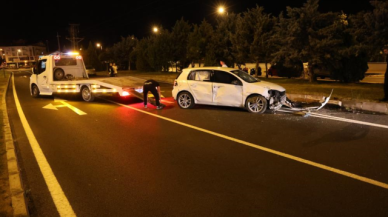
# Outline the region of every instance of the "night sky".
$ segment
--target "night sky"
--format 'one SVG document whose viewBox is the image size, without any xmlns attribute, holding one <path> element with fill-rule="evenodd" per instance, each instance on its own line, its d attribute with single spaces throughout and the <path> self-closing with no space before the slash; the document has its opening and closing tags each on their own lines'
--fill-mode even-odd
<svg viewBox="0 0 388 217">
<path fill-rule="evenodd" d="M 15 41 L 25 41 L 26 46 L 40 41 L 49 44 L 50 51 L 57 50 L 57 32 L 60 36 L 60 44 L 70 47 L 70 41 L 66 40 L 69 35 L 68 29 L 70 23 L 79 24 L 79 37 L 84 38 L 80 45 L 86 48 L 90 40 L 94 43 L 100 42 L 104 46 L 110 46 L 119 41 L 121 36 L 125 37 L 133 34 L 140 39 L 152 34 L 151 29 L 154 24 L 170 30 L 177 20 L 183 17 L 188 23 L 199 24 L 204 19 L 214 24 L 217 13 L 215 12 L 218 5 L 224 5 L 229 13 L 240 13 L 258 5 L 264 7 L 267 13 L 277 15 L 282 11 L 286 11 L 286 6 L 300 7 L 308 0 L 255 0 L 241 1 L 185 0 L 180 1 L 164 0 L 119 1 L 112 0 L 101 3 L 90 1 L 16 1 L 8 0 L 1 3 L 0 8 L 2 12 L 2 25 L 0 29 L 0 46 L 16 45 Z M 369 0 L 321 0 L 319 10 L 323 12 L 332 11 L 342 11 L 348 14 L 372 9 Z"/>
</svg>

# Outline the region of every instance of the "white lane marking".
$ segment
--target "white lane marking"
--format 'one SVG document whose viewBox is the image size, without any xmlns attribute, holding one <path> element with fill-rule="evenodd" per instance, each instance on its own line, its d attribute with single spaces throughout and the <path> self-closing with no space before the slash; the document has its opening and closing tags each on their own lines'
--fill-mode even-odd
<svg viewBox="0 0 388 217">
<path fill-rule="evenodd" d="M 59 110 L 56 108 L 61 107 L 67 107 L 72 110 L 79 115 L 86 115 L 88 114 L 75 107 L 65 102 L 67 100 L 54 99 L 55 102 L 59 102 L 63 104 L 61 105 L 52 105 L 51 103 L 43 107 L 44 109 Z"/>
<path fill-rule="evenodd" d="M 14 82 L 14 76 L 12 76 L 13 87 L 13 91 L 16 107 L 24 129 L 38 164 L 48 188 L 55 205 L 60 216 L 67 216 L 71 217 L 76 216 L 58 181 L 55 176 L 46 158 L 27 121 L 18 99 Z"/>
<path fill-rule="evenodd" d="M 61 106 L 64 107 L 64 105 L 57 105 L 55 106 L 50 103 L 50 104 L 47 105 L 41 108 L 53 110 L 59 110 L 56 108 Z"/>
<path fill-rule="evenodd" d="M 60 102 L 72 110 L 79 115 L 85 115 L 88 114 L 75 107 L 63 101 Z"/>
<path fill-rule="evenodd" d="M 338 169 L 308 160 L 288 154 L 258 145 L 228 136 L 198 127 L 168 118 L 155 114 L 130 106 L 119 103 L 109 100 L 105 99 L 105 100 L 118 105 L 149 115 L 180 125 L 193 129 L 206 133 L 238 143 L 260 150 L 270 153 L 292 160 L 306 164 L 312 166 L 341 175 L 361 181 L 367 183 L 383 188 L 388 189 L 388 184 L 375 180 L 365 177 L 354 174 L 343 170 Z"/>
<path fill-rule="evenodd" d="M 360 121 L 354 120 L 338 117 L 326 115 L 315 113 L 311 113 L 311 115 L 309 116 L 320 118 L 333 120 L 345 122 L 358 124 L 370 126 L 382 128 L 388 129 L 388 127 L 387 125 L 375 124 L 373 123 Z"/>
</svg>

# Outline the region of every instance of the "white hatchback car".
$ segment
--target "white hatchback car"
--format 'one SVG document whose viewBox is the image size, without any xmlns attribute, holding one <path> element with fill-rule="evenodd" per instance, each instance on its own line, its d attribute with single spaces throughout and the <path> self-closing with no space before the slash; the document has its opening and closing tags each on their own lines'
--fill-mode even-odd
<svg viewBox="0 0 388 217">
<path fill-rule="evenodd" d="M 256 113 L 264 113 L 266 109 L 277 110 L 283 105 L 287 105 L 287 101 L 285 92 L 285 88 L 273 83 L 262 81 L 241 70 L 232 68 L 214 67 L 202 67 L 200 68 L 189 68 L 183 69 L 182 73 L 175 79 L 172 95 L 180 107 L 186 109 L 193 108 L 195 104 L 217 105 L 246 108 L 249 112 Z"/>
</svg>

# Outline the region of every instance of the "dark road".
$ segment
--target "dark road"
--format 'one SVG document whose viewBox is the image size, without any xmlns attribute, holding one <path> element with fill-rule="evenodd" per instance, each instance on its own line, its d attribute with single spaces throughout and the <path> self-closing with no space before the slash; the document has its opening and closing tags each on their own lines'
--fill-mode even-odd
<svg viewBox="0 0 388 217">
<path fill-rule="evenodd" d="M 253 114 L 241 109 L 198 105 L 193 109 L 180 109 L 171 96 L 172 85 L 162 84 L 162 102 L 167 106 L 162 110 L 156 110 L 154 106 L 143 109 L 143 102 L 135 98 L 122 99 L 109 96 L 99 97 L 93 102 L 85 102 L 78 96 L 47 96 L 32 98 L 29 91 L 29 73 L 15 72 L 14 81 L 15 94 L 12 83 L 8 89 L 7 102 L 10 121 L 16 145 L 31 216 L 150 216 L 364 216 L 388 216 L 388 115 L 351 113 L 328 107 L 309 117 L 304 117 L 287 113 L 275 113 Z M 19 101 L 27 122 L 31 129 L 31 134 L 22 127 L 23 117 L 19 116 L 16 101 Z M 40 148 L 43 155 L 36 155 Z"/>
</svg>

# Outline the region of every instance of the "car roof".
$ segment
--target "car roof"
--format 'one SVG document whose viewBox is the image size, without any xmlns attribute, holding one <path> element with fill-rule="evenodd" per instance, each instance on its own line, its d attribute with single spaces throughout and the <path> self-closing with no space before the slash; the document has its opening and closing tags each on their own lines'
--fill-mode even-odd
<svg viewBox="0 0 388 217">
<path fill-rule="evenodd" d="M 221 67 L 196 67 L 194 68 L 186 68 L 182 69 L 185 71 L 200 70 L 219 70 L 226 71 L 239 70 L 235 68 Z"/>
</svg>

